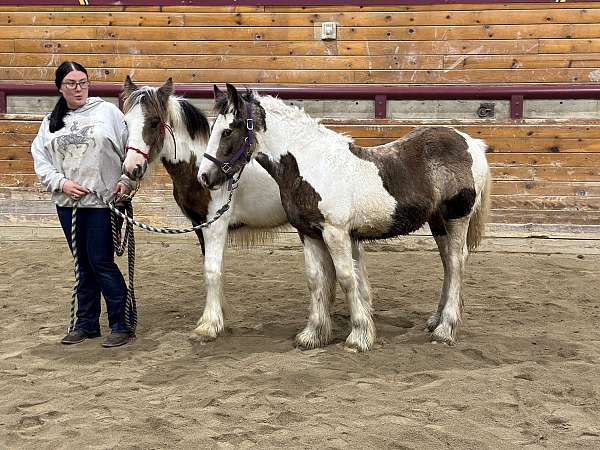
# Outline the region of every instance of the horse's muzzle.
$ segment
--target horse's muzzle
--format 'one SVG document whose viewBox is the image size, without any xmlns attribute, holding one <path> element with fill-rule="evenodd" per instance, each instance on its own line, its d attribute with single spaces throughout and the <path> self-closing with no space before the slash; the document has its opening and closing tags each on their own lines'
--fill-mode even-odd
<svg viewBox="0 0 600 450">
<path fill-rule="evenodd" d="M 144 175 L 148 165 L 146 161 L 144 161 L 144 162 L 140 164 L 136 164 L 136 166 L 131 171 L 127 170 L 127 169 L 124 163 L 122 167 L 122 172 L 129 178 L 135 181 L 137 181 L 141 180 Z"/>
</svg>

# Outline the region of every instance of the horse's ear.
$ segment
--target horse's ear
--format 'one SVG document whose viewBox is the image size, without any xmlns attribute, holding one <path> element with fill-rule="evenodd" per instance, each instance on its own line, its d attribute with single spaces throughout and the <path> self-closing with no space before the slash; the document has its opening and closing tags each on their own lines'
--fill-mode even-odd
<svg viewBox="0 0 600 450">
<path fill-rule="evenodd" d="M 223 91 L 219 89 L 219 87 L 215 84 L 214 86 L 213 84 L 213 90 L 215 102 L 222 98 L 226 96 L 226 95 Z"/>
<path fill-rule="evenodd" d="M 174 94 L 174 90 L 172 78 L 170 76 L 163 85 L 159 88 L 157 92 L 160 100 L 162 101 L 160 102 L 166 103 L 168 97 Z"/>
<path fill-rule="evenodd" d="M 128 96 L 133 92 L 137 90 L 138 90 L 138 86 L 134 83 L 129 75 L 127 75 L 125 80 L 124 82 L 123 89 L 124 91 L 126 96 Z"/>
<path fill-rule="evenodd" d="M 242 110 L 243 105 L 243 101 L 238 94 L 237 89 L 232 85 L 228 83 L 226 84 L 227 90 L 229 103 L 234 107 L 234 111 L 237 112 Z"/>
</svg>

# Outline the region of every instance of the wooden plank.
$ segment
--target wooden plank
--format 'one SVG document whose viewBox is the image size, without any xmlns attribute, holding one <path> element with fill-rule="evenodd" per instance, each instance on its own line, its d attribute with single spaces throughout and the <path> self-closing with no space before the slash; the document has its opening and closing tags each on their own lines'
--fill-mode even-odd
<svg viewBox="0 0 600 450">
<path fill-rule="evenodd" d="M 553 124 L 548 121 L 538 122 L 525 121 L 518 124 L 513 123 L 469 124 L 457 122 L 431 121 L 419 121 L 401 125 L 386 119 L 374 119 L 367 121 L 352 121 L 325 119 L 322 123 L 336 131 L 346 133 L 355 137 L 370 137 L 374 136 L 394 139 L 404 136 L 418 126 L 440 124 L 452 126 L 473 136 L 484 139 L 493 138 L 512 138 L 519 139 L 528 138 L 577 139 L 585 137 L 587 139 L 600 139 L 600 126 L 599 122 L 591 123 L 582 122 L 577 124 L 567 123 L 559 123 Z"/>
<path fill-rule="evenodd" d="M 149 11 L 140 11 L 137 15 L 133 12 L 122 12 L 94 11 L 90 12 L 86 9 L 81 9 L 76 12 L 64 12 L 54 11 L 52 12 L 32 11 L 25 12 L 21 11 L 13 12 L 0 12 L 0 25 L 17 26 L 142 26 L 146 27 L 163 26 L 184 26 L 184 14 L 174 14 L 162 13 L 155 11 L 148 14 Z"/>
<path fill-rule="evenodd" d="M 489 220 L 493 223 L 509 223 L 518 224 L 533 223 L 576 224 L 587 225 L 598 224 L 600 221 L 600 212 L 596 211 L 556 211 L 534 210 L 490 210 Z"/>
<path fill-rule="evenodd" d="M 332 21 L 346 27 L 359 26 L 395 26 L 444 25 L 513 24 L 529 25 L 534 24 L 561 23 L 600 23 L 600 9 L 547 10 L 536 10 L 454 11 L 449 6 L 447 11 L 416 11 L 412 12 L 398 11 L 375 12 L 361 11 L 351 12 L 347 11 L 339 12 L 335 11 L 308 13 L 299 12 L 291 13 L 269 13 L 265 14 L 247 13 L 236 14 L 190 13 L 185 14 L 185 26 L 308 26 L 327 21 Z"/>
<path fill-rule="evenodd" d="M 505 153 L 506 152 L 517 152 L 521 153 L 530 152 L 541 153 L 539 152 L 558 153 L 591 153 L 600 152 L 600 139 L 578 139 L 556 138 L 545 139 L 537 138 L 526 138 L 522 139 L 508 138 L 498 138 L 488 137 L 485 142 L 489 145 L 489 152 Z"/>
<path fill-rule="evenodd" d="M 554 54 L 559 53 L 566 54 L 589 53 L 596 53 L 600 52 L 600 38 L 596 38 L 592 37 L 587 39 L 541 39 L 539 42 L 539 52 L 542 53 Z"/>
<path fill-rule="evenodd" d="M 528 209 L 533 210 L 537 209 L 560 210 L 600 210 L 600 197 L 560 196 L 518 195 L 505 195 L 492 193 L 492 208 L 497 209 Z M 0 187 L 0 199 L 15 202 L 42 202 L 46 203 L 50 201 L 50 193 L 43 191 L 10 187 Z M 135 209 L 143 208 L 144 205 L 168 202 L 173 203 L 172 190 L 153 189 L 145 183 L 142 188 L 137 194 L 134 201 Z"/>
<path fill-rule="evenodd" d="M 491 209 L 490 214 L 490 222 L 495 223 L 555 223 L 594 224 L 600 219 L 600 211 L 584 210 L 586 211 L 563 210 L 515 209 Z M 24 201 L 20 202 L 10 201 L 3 204 L 0 216 L 0 225 L 13 224 L 16 220 L 24 224 L 38 222 L 42 224 L 55 223 L 56 219 L 55 207 L 49 200 L 44 201 Z M 175 226 L 186 225 L 190 222 L 177 208 L 175 204 L 152 204 L 144 203 L 135 206 L 137 220 L 160 226 Z"/>
<path fill-rule="evenodd" d="M 579 67 L 598 68 L 600 65 L 600 54 L 590 54 L 580 55 L 574 54 L 554 55 L 454 55 L 444 57 L 443 68 L 450 69 L 460 68 L 463 69 L 524 69 L 547 68 L 558 68 Z"/>
<path fill-rule="evenodd" d="M 538 209 L 557 210 L 600 210 L 600 197 L 555 196 L 521 195 L 517 196 L 511 195 L 492 195 L 492 207 L 495 209 L 523 209 L 534 210 Z"/>
<path fill-rule="evenodd" d="M 118 40 L 64 40 L 58 41 L 50 39 L 18 39 L 14 43 L 16 53 L 93 53 L 150 55 L 159 54 L 228 55 L 315 56 L 319 55 L 328 56 L 336 55 L 355 56 L 419 55 L 484 54 L 538 54 L 538 40 L 533 39 L 496 41 L 482 40 L 430 41 L 361 42 L 353 41 L 317 41 L 313 40 L 296 42 L 286 41 L 195 41 L 175 40 L 137 41 L 128 39 Z"/>
<path fill-rule="evenodd" d="M 394 70 L 390 71 L 376 70 L 299 70 L 225 69 L 178 69 L 176 82 L 185 83 L 199 82 L 208 83 L 262 83 L 285 84 L 427 84 L 435 83 L 450 84 L 462 84 L 551 83 L 567 83 L 584 82 L 592 76 L 593 69 L 550 69 L 505 71 L 501 70 Z M 54 76 L 54 67 L 12 67 L 4 69 L 4 80 L 22 80 L 24 76 L 31 80 L 51 80 Z M 128 69 L 98 68 L 88 67 L 92 80 L 103 81 L 120 82 L 132 71 Z M 173 74 L 170 69 L 141 69 L 135 71 L 136 80 L 142 83 L 150 82 L 155 83 L 162 82 Z"/>
<path fill-rule="evenodd" d="M 600 154 L 596 153 L 575 153 L 571 154 L 555 153 L 551 154 L 541 153 L 510 153 L 506 154 L 488 153 L 486 156 L 491 165 L 500 166 L 520 165 L 535 166 L 570 167 L 596 167 L 600 166 Z"/>
<path fill-rule="evenodd" d="M 303 41 L 315 39 L 315 29 L 311 27 L 167 27 L 87 26 L 76 27 L 62 26 L 43 27 L 36 26 L 0 26 L 0 38 L 25 39 L 126 39 L 140 41 L 154 40 L 159 35 L 161 40 L 230 41 L 233 35 L 239 41 Z M 597 38 L 600 34 L 600 24 L 545 24 L 531 25 L 525 28 L 521 25 L 484 25 L 474 26 L 438 26 L 338 27 L 338 41 L 425 41 L 507 39 L 570 39 Z"/>
<path fill-rule="evenodd" d="M 491 169 L 493 179 L 505 181 L 509 180 L 520 181 L 559 181 L 588 182 L 600 182 L 600 168 L 590 167 L 532 167 L 524 166 L 498 167 L 496 166 Z"/>
<path fill-rule="evenodd" d="M 569 182 L 556 182 L 534 181 L 501 181 L 497 180 L 493 182 L 492 191 L 495 195 L 529 195 L 552 196 L 559 196 L 600 197 L 600 183 L 584 182 L 585 183 Z"/>
<path fill-rule="evenodd" d="M 323 123 L 330 128 L 357 137 L 384 137 L 392 139 L 404 136 L 418 126 L 450 125 L 475 136 L 489 140 L 506 138 L 551 140 L 545 141 L 548 146 L 555 140 L 567 142 L 595 142 L 596 139 L 600 139 L 600 123 L 580 121 L 576 124 L 547 121 L 526 121 L 517 124 L 510 122 L 472 124 L 461 122 L 433 121 L 428 120 L 418 121 L 412 121 L 408 124 L 401 122 L 384 119 L 355 120 L 333 119 L 324 119 Z M 39 119 L 33 120 L 12 119 L 10 115 L 0 115 L 0 133 L 21 133 L 35 135 L 39 127 L 41 116 L 35 116 L 27 115 L 22 117 L 35 117 Z"/>
<path fill-rule="evenodd" d="M 493 166 L 491 170 L 493 178 L 500 181 L 546 181 L 600 182 L 600 167 L 545 167 L 523 166 Z M 28 159 L 18 159 L 0 160 L 0 173 L 19 175 L 23 175 L 32 174 L 34 167 L 30 154 Z"/>
<path fill-rule="evenodd" d="M 9 148 L 0 147 L 0 160 L 25 160 L 31 158 L 30 150 L 30 146 L 25 147 L 21 147 Z"/>
<path fill-rule="evenodd" d="M 600 152 L 600 140 L 596 139 L 549 139 L 525 138 L 521 139 L 509 138 L 497 138 L 489 137 L 484 140 L 489 146 L 489 152 L 500 153 L 511 153 L 515 152 L 522 153 L 540 153 L 544 152 L 551 153 L 593 153 Z M 370 146 L 382 145 L 393 141 L 395 138 L 374 138 L 364 137 L 366 138 L 355 137 L 354 140 L 357 145 L 369 147 Z"/>
<path fill-rule="evenodd" d="M 0 117 L 0 133 L 15 133 L 35 135 L 39 128 L 41 122 L 36 120 L 27 121 L 7 119 L 3 119 L 1 114 Z"/>
<path fill-rule="evenodd" d="M 337 11 L 308 13 L 304 12 L 282 13 L 245 12 L 236 14 L 219 12 L 190 12 L 185 11 L 166 13 L 151 13 L 114 12 L 108 13 L 103 11 L 91 12 L 84 11 L 70 12 L 8 12 L 0 13 L 0 25 L 23 25 L 54 26 L 58 25 L 151 26 L 203 26 L 207 27 L 258 26 L 308 26 L 327 21 L 333 21 L 342 26 L 391 26 L 442 25 L 517 24 L 525 25 L 555 23 L 600 23 L 600 9 L 579 9 L 541 10 L 421 11 L 395 11 L 377 12 L 355 11 Z"/>
<path fill-rule="evenodd" d="M 396 55 L 367 57 L 359 56 L 342 56 L 335 58 L 328 56 L 249 56 L 242 58 L 235 55 L 210 55 L 206 56 L 198 55 L 172 55 L 166 58 L 162 55 L 117 55 L 106 53 L 94 54 L 65 54 L 61 57 L 67 60 L 74 60 L 82 64 L 86 67 L 111 68 L 135 68 L 135 70 L 152 68 L 173 69 L 201 68 L 242 69 L 250 67 L 259 67 L 266 70 L 321 70 L 326 69 L 353 70 L 443 69 L 442 56 L 406 56 Z M 52 66 L 56 64 L 56 54 L 28 53 L 12 53 L 4 55 L 0 54 L 0 66 L 26 66 L 31 67 Z"/>
<path fill-rule="evenodd" d="M 8 39 L 2 39 L 4 40 L 0 40 L 0 52 L 12 53 L 15 51 L 15 47 L 14 40 Z"/>
</svg>

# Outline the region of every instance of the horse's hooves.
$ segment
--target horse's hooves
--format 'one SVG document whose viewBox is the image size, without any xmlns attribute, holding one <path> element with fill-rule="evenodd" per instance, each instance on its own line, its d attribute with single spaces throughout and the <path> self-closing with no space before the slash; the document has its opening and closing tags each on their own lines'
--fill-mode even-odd
<svg viewBox="0 0 600 450">
<path fill-rule="evenodd" d="M 436 313 L 431 316 L 427 321 L 425 326 L 425 330 L 429 332 L 433 332 L 437 327 L 439 325 L 440 319 L 439 314 Z"/>
<path fill-rule="evenodd" d="M 218 337 L 214 336 L 200 335 L 194 332 L 193 332 L 189 335 L 189 339 L 191 342 L 198 343 L 206 343 L 214 341 Z"/>
</svg>

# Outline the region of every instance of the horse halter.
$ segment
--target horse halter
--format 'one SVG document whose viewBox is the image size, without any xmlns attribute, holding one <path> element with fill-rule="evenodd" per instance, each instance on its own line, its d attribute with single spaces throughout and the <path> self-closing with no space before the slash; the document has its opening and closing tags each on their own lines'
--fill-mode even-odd
<svg viewBox="0 0 600 450">
<path fill-rule="evenodd" d="M 234 164 L 244 155 L 245 157 L 245 161 L 244 165 L 250 162 L 251 158 L 251 153 L 248 152 L 254 142 L 254 125 L 252 115 L 252 108 L 250 103 L 246 103 L 246 109 L 247 113 L 246 126 L 247 135 L 242 145 L 235 155 L 227 161 L 222 161 L 204 152 L 204 156 L 218 166 L 228 179 L 234 175 L 231 173 Z"/>
<path fill-rule="evenodd" d="M 165 128 L 169 132 L 173 140 L 174 148 L 175 158 L 177 158 L 176 153 L 177 148 L 174 133 L 172 126 L 165 122 L 161 120 L 160 125 L 160 136 L 164 138 L 165 134 Z M 125 148 L 125 152 L 132 150 L 140 154 L 147 160 L 149 159 L 150 150 L 152 149 L 152 145 L 147 152 L 143 150 L 138 148 L 126 145 Z"/>
</svg>

